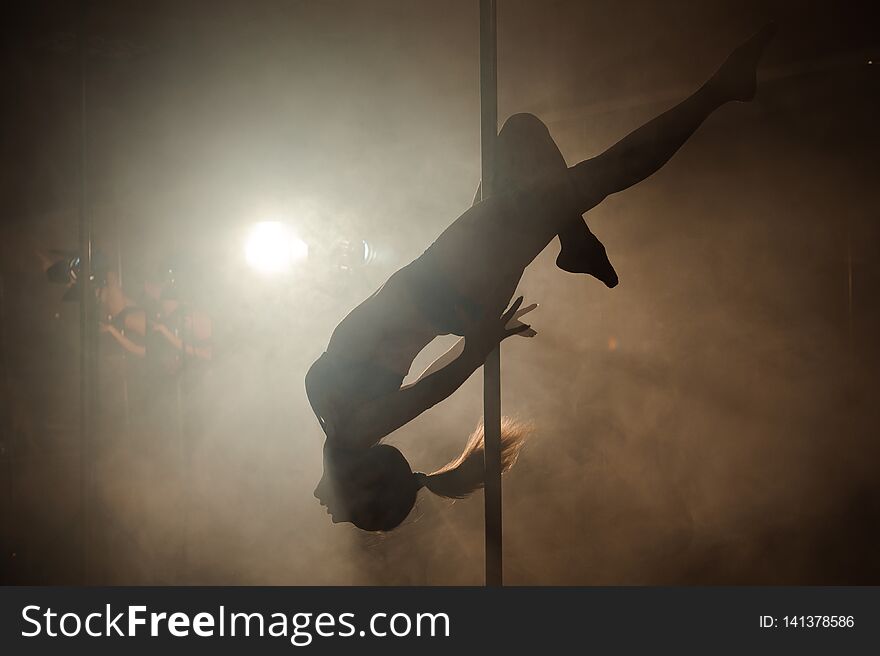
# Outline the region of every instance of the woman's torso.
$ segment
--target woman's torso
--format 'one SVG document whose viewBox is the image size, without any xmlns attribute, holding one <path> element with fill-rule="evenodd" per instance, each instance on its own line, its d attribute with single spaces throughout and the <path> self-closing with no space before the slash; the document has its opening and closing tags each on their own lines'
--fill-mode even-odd
<svg viewBox="0 0 880 656">
<path fill-rule="evenodd" d="M 440 333 L 431 323 L 413 300 L 413 295 L 407 274 L 412 265 L 408 265 L 391 276 L 383 286 L 349 313 L 334 330 L 326 351 L 349 362 L 363 365 L 371 364 L 404 377 L 408 373 L 413 361 L 420 351 Z"/>
<path fill-rule="evenodd" d="M 419 352 L 437 336 L 447 334 L 463 336 L 489 313 L 502 313 L 522 274 L 523 267 L 505 262 L 510 253 L 499 247 L 505 241 L 499 236 L 505 232 L 500 218 L 508 207 L 498 203 L 482 203 L 472 208 L 455 222 L 418 258 L 394 273 L 382 287 L 348 314 L 335 329 L 326 351 L 353 362 L 369 362 L 405 376 Z"/>
</svg>

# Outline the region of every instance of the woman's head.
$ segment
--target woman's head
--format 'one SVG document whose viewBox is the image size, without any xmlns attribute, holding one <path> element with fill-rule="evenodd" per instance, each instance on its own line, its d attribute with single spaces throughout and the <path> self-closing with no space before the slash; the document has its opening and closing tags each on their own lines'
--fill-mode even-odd
<svg viewBox="0 0 880 656">
<path fill-rule="evenodd" d="M 462 498 L 483 486 L 483 429 L 481 424 L 470 437 L 461 455 L 431 475 L 414 473 L 402 453 L 392 446 L 380 444 L 366 449 L 350 449 L 336 448 L 327 443 L 324 450 L 324 475 L 313 493 L 327 509 L 334 522 L 351 522 L 363 530 L 376 531 L 388 531 L 402 523 L 414 506 L 419 488 L 426 487 L 436 494 L 449 498 Z M 502 471 L 507 471 L 515 462 L 523 442 L 529 431 L 526 425 L 504 418 L 502 425 Z"/>
<path fill-rule="evenodd" d="M 378 445 L 362 450 L 336 449 L 325 445 L 324 454 L 324 475 L 313 493 L 327 509 L 334 522 L 350 521 L 361 529 L 372 531 L 389 530 L 401 523 L 413 507 L 418 489 L 418 481 L 406 460 L 399 450 L 388 445 Z"/>
</svg>

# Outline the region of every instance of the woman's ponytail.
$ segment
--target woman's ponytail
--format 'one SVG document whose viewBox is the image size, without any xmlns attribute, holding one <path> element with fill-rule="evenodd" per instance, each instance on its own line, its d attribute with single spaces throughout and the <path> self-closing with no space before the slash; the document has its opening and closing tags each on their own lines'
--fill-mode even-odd
<svg viewBox="0 0 880 656">
<path fill-rule="evenodd" d="M 484 486 L 484 427 L 482 421 L 470 436 L 464 449 L 459 457 L 423 479 L 424 486 L 434 493 L 447 498 L 460 499 Z M 508 471 L 516 461 L 523 444 L 532 429 L 529 425 L 504 416 L 501 427 L 501 456 L 502 472 Z"/>
</svg>

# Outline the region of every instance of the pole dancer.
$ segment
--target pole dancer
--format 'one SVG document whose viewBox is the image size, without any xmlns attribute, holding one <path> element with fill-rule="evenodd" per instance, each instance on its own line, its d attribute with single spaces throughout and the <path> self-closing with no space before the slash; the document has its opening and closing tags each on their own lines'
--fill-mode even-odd
<svg viewBox="0 0 880 656">
<path fill-rule="evenodd" d="M 641 127 L 598 156 L 568 168 L 545 125 L 531 114 L 517 114 L 508 119 L 497 136 L 494 193 L 465 212 L 419 257 L 393 274 L 383 286 L 349 313 L 335 329 L 326 350 L 310 368 L 304 381 L 308 398 L 324 432 L 324 474 L 314 493 L 336 522 L 348 521 L 365 530 L 393 530 L 409 513 L 422 486 L 444 497 L 461 498 L 484 485 L 482 427 L 473 432 L 460 457 L 431 474 L 414 473 L 400 451 L 380 441 L 456 391 L 504 339 L 514 335 L 533 336 L 535 331 L 519 319 L 536 306 L 522 307 L 522 296 L 506 310 L 526 266 L 558 235 L 562 246 L 556 265 L 566 271 L 591 275 L 613 288 L 619 280 L 601 242 L 592 233 L 581 216 L 608 196 L 633 186 L 662 168 L 711 113 L 729 101 L 751 101 L 756 92 L 756 67 L 775 29 L 769 25 L 738 47 L 704 85 L 682 102 Z M 438 335 L 454 334 L 463 338 L 410 385 L 401 385 L 417 354 Z M 522 425 L 507 419 L 502 421 L 501 462 L 503 471 L 512 466 L 527 431 Z"/>
</svg>

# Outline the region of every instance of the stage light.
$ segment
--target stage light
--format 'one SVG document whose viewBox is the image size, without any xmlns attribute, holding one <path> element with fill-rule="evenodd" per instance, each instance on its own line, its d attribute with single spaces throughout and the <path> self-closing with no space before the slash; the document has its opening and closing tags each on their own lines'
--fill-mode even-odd
<svg viewBox="0 0 880 656">
<path fill-rule="evenodd" d="M 358 239 L 354 240 L 345 239 L 344 238 L 336 241 L 331 248 L 329 254 L 329 259 L 340 271 L 351 272 L 370 264 L 376 259 L 377 255 L 376 251 L 367 241 Z"/>
<path fill-rule="evenodd" d="M 274 221 L 268 221 L 255 224 L 252 228 L 245 245 L 245 258 L 248 264 L 259 272 L 270 274 L 287 272 L 297 262 L 307 258 L 309 250 L 308 245 L 296 236 L 290 228 L 283 223 Z"/>
<path fill-rule="evenodd" d="M 372 263 L 376 257 L 376 252 L 374 248 L 366 241 L 362 241 L 363 247 L 363 263 L 368 264 Z"/>
</svg>

